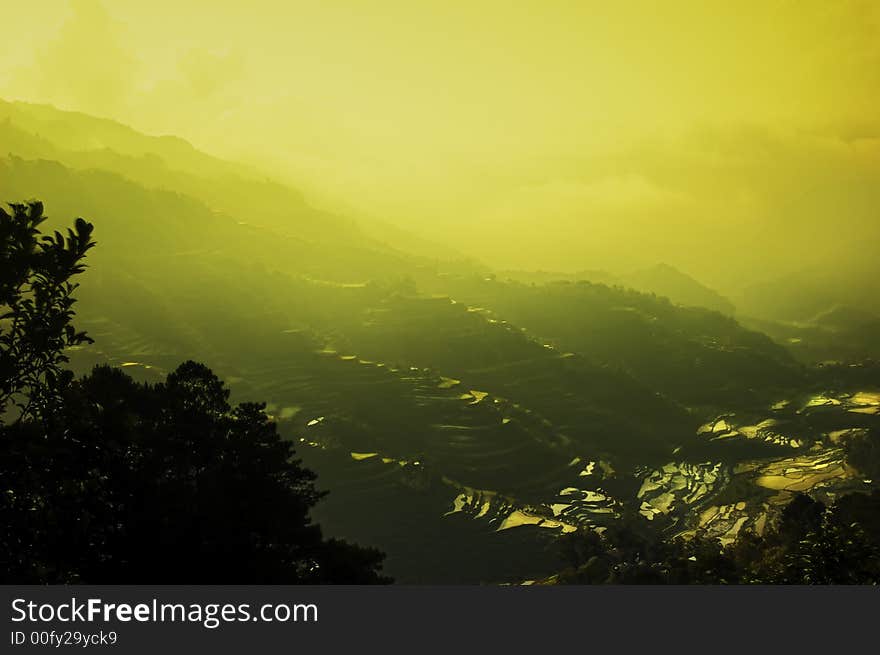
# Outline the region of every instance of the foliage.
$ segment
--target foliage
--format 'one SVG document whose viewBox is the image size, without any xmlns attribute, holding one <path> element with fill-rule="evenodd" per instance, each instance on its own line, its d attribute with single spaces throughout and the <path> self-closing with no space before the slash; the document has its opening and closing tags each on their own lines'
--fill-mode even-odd
<svg viewBox="0 0 880 655">
<path fill-rule="evenodd" d="M 74 299 L 72 294 L 78 285 L 69 280 L 84 270 L 83 258 L 94 245 L 91 235 L 94 226 L 80 218 L 76 219 L 74 229 L 68 229 L 67 237 L 56 231 L 53 235 L 41 236 L 38 227 L 45 219 L 42 203 L 32 202 L 28 204 L 11 204 L 12 215 L 0 208 L 0 329 L 0 423 L 11 404 L 19 409 L 19 418 L 29 418 L 37 411 L 45 412 L 58 397 L 54 392 L 70 381 L 70 375 L 61 368 L 67 359 L 63 349 L 92 341 L 84 332 L 77 332 L 72 324 Z"/>
<path fill-rule="evenodd" d="M 65 390 L 62 414 L 8 428 L 3 442 L 2 475 L 7 492 L 0 504 L 5 519 L 2 548 L 7 579 L 20 582 L 313 583 L 365 583 L 382 581 L 377 572 L 382 558 L 378 552 L 322 538 L 320 528 L 309 521 L 309 509 L 323 496 L 314 488 L 314 474 L 294 459 L 291 443 L 281 439 L 261 404 L 246 403 L 230 408 L 223 383 L 205 366 L 189 361 L 167 376 L 166 382 L 153 386 L 136 383 L 120 370 L 101 366 Z"/>
<path fill-rule="evenodd" d="M 61 369 L 64 348 L 88 340 L 71 326 L 74 285 L 68 279 L 83 270 L 82 258 L 91 246 L 91 226 L 80 219 L 67 237 L 38 238 L 43 206 L 36 202 L 28 206 L 13 205 L 13 215 L 1 214 L 3 293 L 10 328 L 3 332 L 0 389 L 22 409 L 19 419 L 0 429 L 0 583 L 372 583 L 389 581 L 380 575 L 382 553 L 323 537 L 319 526 L 312 523 L 308 512 L 323 495 L 314 486 L 315 475 L 295 460 L 291 443 L 282 439 L 259 403 L 244 403 L 231 407 L 225 385 L 204 365 L 187 360 L 158 385 L 138 384 L 120 370 L 103 366 L 78 381 Z"/>
<path fill-rule="evenodd" d="M 877 430 L 867 429 L 864 433 L 855 436 L 847 441 L 845 445 L 848 463 L 860 471 L 867 477 L 873 479 L 880 477 L 880 434 Z"/>
</svg>

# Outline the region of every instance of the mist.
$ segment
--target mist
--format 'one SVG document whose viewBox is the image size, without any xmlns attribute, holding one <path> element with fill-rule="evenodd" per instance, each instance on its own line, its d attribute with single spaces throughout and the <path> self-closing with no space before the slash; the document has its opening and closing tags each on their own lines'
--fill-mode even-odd
<svg viewBox="0 0 880 655">
<path fill-rule="evenodd" d="M 0 96 L 112 118 L 150 134 L 174 134 L 211 153 L 249 163 L 273 178 L 300 188 L 315 205 L 356 218 L 389 222 L 497 268 L 571 272 L 598 268 L 624 272 L 666 261 L 733 295 L 754 282 L 804 269 L 804 257 L 820 247 L 825 268 L 870 270 L 868 243 L 880 236 L 880 123 L 875 112 L 880 100 L 880 8 L 873 2 L 756 2 L 727 7 L 684 2 L 659 7 L 654 3 L 498 3 L 312 2 L 228 4 L 80 0 L 71 2 L 39 1 L 4 8 L 8 45 L 0 56 Z"/>
</svg>

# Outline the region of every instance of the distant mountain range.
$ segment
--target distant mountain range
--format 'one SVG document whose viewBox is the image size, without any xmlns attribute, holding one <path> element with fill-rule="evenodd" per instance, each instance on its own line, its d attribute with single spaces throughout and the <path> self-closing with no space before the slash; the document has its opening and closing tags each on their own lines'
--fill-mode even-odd
<svg viewBox="0 0 880 655">
<path fill-rule="evenodd" d="M 595 283 L 629 288 L 666 297 L 678 304 L 708 308 L 730 316 L 735 315 L 735 306 L 729 300 L 692 277 L 668 264 L 660 263 L 653 266 L 630 273 L 619 274 L 598 270 L 585 270 L 574 273 L 510 271 L 500 272 L 500 277 L 531 283 L 542 283 L 559 280 L 578 281 L 587 281 Z"/>
</svg>

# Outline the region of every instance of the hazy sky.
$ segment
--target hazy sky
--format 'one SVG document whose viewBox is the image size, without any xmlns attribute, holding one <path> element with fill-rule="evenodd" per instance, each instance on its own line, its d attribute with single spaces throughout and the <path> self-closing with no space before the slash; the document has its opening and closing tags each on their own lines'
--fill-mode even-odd
<svg viewBox="0 0 880 655">
<path fill-rule="evenodd" d="M 736 257 L 760 239 L 780 239 L 778 257 L 791 268 L 797 265 L 796 249 L 813 243 L 832 220 L 839 228 L 822 242 L 844 254 L 851 239 L 880 221 L 880 2 L 804 0 L 657 2 L 388 0 L 336 1 L 112 0 L 33 0 L 3 4 L 4 46 L 0 53 L 0 97 L 43 102 L 118 119 L 146 132 L 179 134 L 207 151 L 272 166 L 275 174 L 297 183 L 320 202 L 352 213 L 385 217 L 454 243 L 496 265 L 571 269 L 640 264 L 664 258 L 719 280 L 718 253 Z"/>
</svg>

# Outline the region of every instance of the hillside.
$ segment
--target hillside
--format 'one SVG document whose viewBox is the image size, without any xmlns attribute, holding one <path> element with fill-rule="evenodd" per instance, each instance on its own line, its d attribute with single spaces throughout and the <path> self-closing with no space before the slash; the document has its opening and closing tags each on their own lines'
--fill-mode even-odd
<svg viewBox="0 0 880 655">
<path fill-rule="evenodd" d="M 573 273 L 538 271 L 534 272 L 520 271 L 501 271 L 498 277 L 525 283 L 542 284 L 561 281 L 577 282 L 584 281 L 611 286 L 619 286 L 665 297 L 677 304 L 711 309 L 730 316 L 735 315 L 735 307 L 729 300 L 692 277 L 665 263 L 661 263 L 653 266 L 628 273 L 613 273 L 601 270 L 584 270 Z"/>
<path fill-rule="evenodd" d="M 83 215 L 94 223 L 98 247 L 90 252 L 76 307 L 78 324 L 97 341 L 70 354 L 77 373 L 108 362 L 146 380 L 158 379 L 185 358 L 205 361 L 227 381 L 236 400 L 266 399 L 268 410 L 331 495 L 314 512 L 328 532 L 388 551 L 388 572 L 402 581 L 507 581 L 550 574 L 554 565 L 547 549 L 556 536 L 584 527 L 603 528 L 627 511 L 671 518 L 673 533 L 695 528 L 709 508 L 737 504 L 713 530 L 754 521 L 772 504 L 765 478 L 800 473 L 793 485 L 825 492 L 862 483 L 845 465 L 833 432 L 876 425 L 874 392 L 843 369 L 832 376 L 798 362 L 786 348 L 729 316 L 732 305 L 701 284 L 667 266 L 598 283 L 555 279 L 553 275 L 496 273 L 448 252 L 432 258 L 430 244 L 392 228 L 370 227 L 310 206 L 296 190 L 266 179 L 253 170 L 203 154 L 178 138 L 145 136 L 120 124 L 35 105 L 0 102 L 0 199 L 40 198 L 55 228 Z M 828 331 L 859 318 L 842 310 L 813 318 Z M 831 480 L 816 473 L 830 466 L 841 475 Z"/>
</svg>

